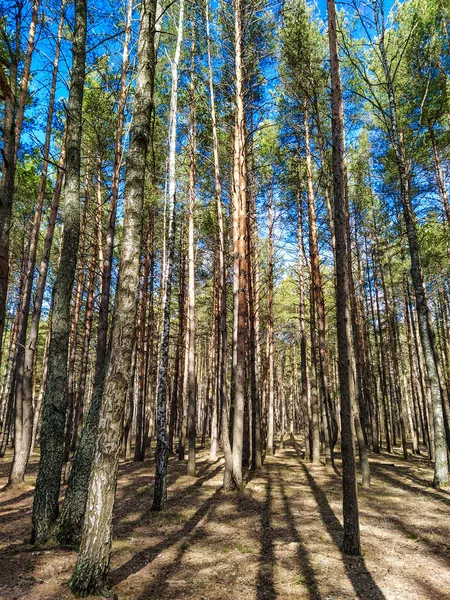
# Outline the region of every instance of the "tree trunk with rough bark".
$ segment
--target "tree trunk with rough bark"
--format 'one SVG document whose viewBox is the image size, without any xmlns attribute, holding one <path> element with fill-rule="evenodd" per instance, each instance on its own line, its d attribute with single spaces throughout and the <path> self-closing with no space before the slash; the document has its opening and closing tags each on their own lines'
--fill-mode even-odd
<svg viewBox="0 0 450 600">
<path fill-rule="evenodd" d="M 73 60 L 67 114 L 67 150 L 63 217 L 64 227 L 61 256 L 52 297 L 52 325 L 49 349 L 47 382 L 43 405 L 43 421 L 41 435 L 41 455 L 33 506 L 32 527 L 32 543 L 41 543 L 47 540 L 58 515 L 58 504 L 61 474 L 64 456 L 64 435 L 67 400 L 65 391 L 66 384 L 70 313 L 70 304 L 75 274 L 80 231 L 80 158 L 82 123 L 82 107 L 84 88 L 86 50 L 87 0 L 77 0 L 75 14 L 75 27 L 72 50 Z"/>
<path fill-rule="evenodd" d="M 274 339 L 274 321 L 273 306 L 274 284 L 273 227 L 273 220 L 272 191 L 269 189 L 268 202 L 268 232 L 269 248 L 268 271 L 268 405 L 267 428 L 267 451 L 270 455 L 275 453 L 274 440 L 274 398 L 275 394 Z"/>
<path fill-rule="evenodd" d="M 109 565 L 112 530 L 112 514 L 115 498 L 126 391 L 128 386 L 136 327 L 142 219 L 147 153 L 150 141 L 155 61 L 154 56 L 154 45 L 156 0 L 144 0 L 141 5 L 140 26 L 138 45 L 138 68 L 129 146 L 126 165 L 125 188 L 125 206 L 122 243 L 119 268 L 119 276 L 109 361 L 100 410 L 98 437 L 91 472 L 86 508 L 86 513 L 89 517 L 84 520 L 82 540 L 75 570 L 70 581 L 71 590 L 77 595 L 84 596 L 90 593 L 98 594 L 104 590 Z"/>
<path fill-rule="evenodd" d="M 25 355 L 28 346 L 26 342 L 29 312 L 34 278 L 34 273 L 41 221 L 46 189 L 51 136 L 54 107 L 64 12 L 64 3 L 63 1 L 58 29 L 47 120 L 43 157 L 43 165 L 40 180 L 34 220 L 29 242 L 25 284 L 20 311 L 20 319 L 17 352 L 17 384 L 16 388 L 14 454 L 9 480 L 9 484 L 18 484 L 23 482 L 31 448 L 33 433 L 33 406 L 31 388 L 34 354 L 30 364 L 30 356 Z M 27 58 L 19 96 L 19 105 L 23 108 L 16 121 L 16 161 L 27 91 L 31 58 L 33 49 L 39 2 L 35 1 L 33 5 L 32 19 L 28 44 Z"/>
<path fill-rule="evenodd" d="M 176 188 L 176 155 L 178 87 L 180 54 L 183 37 L 184 13 L 184 0 L 180 0 L 177 39 L 174 57 L 171 63 L 172 84 L 169 120 L 168 216 L 168 235 L 165 255 L 162 287 L 163 291 L 162 298 L 159 355 L 159 364 L 156 399 L 157 408 L 156 425 L 156 433 L 157 439 L 154 496 L 152 509 L 159 511 L 165 507 L 167 499 L 167 463 L 169 452 L 166 425 L 166 404 L 169 350 L 170 318 L 171 281 L 172 277 L 175 242 L 175 210 Z"/>
<path fill-rule="evenodd" d="M 55 535 L 59 542 L 71 544 L 80 540 L 87 497 L 92 460 L 95 448 L 104 380 L 107 363 L 108 320 L 116 213 L 119 189 L 120 166 L 122 157 L 122 141 L 125 105 L 127 96 L 127 84 L 126 79 L 128 67 L 128 51 L 131 29 L 132 1 L 128 0 L 128 5 L 122 64 L 121 83 L 118 112 L 118 119 L 114 150 L 114 158 L 111 200 L 103 261 L 103 270 L 101 276 L 101 290 L 98 320 L 98 334 L 92 398 L 82 435 L 73 462 L 69 480 L 63 504 L 56 528 Z"/>
<path fill-rule="evenodd" d="M 343 549 L 345 554 L 360 555 L 359 516 L 352 428 L 352 400 L 354 394 L 351 367 L 351 339 L 349 305 L 349 298 L 347 228 L 346 185 L 344 163 L 344 123 L 342 89 L 339 63 L 335 0 L 327 0 L 328 30 L 330 57 L 332 118 L 333 164 L 334 214 L 336 245 L 335 272 L 336 300 L 336 318 L 338 345 L 338 361 L 341 407 L 341 437 L 343 484 L 343 506 L 344 526 Z"/>
<path fill-rule="evenodd" d="M 434 332 L 431 324 L 427 297 L 424 284 L 416 222 L 411 200 L 410 174 L 397 116 L 397 104 L 391 70 L 388 60 L 384 41 L 385 27 L 383 7 L 376 1 L 375 6 L 375 23 L 379 39 L 378 44 L 382 66 L 385 78 L 389 104 L 389 117 L 391 140 L 397 163 L 400 191 L 400 198 L 408 241 L 411 264 L 411 275 L 416 301 L 416 309 L 420 336 L 428 378 L 430 386 L 434 434 L 434 477 L 433 486 L 438 487 L 447 484 L 449 479 L 448 472 L 449 467 L 444 420 L 443 402 L 440 383 L 438 358 L 435 347 Z"/>
<path fill-rule="evenodd" d="M 206 23 L 209 83 L 214 167 L 214 190 L 217 224 L 217 279 L 218 283 L 217 300 L 217 350 L 216 354 L 217 370 L 216 396 L 213 400 L 213 406 L 211 430 L 211 439 L 210 460 L 215 461 L 217 457 L 217 449 L 219 434 L 219 417 L 221 410 L 226 412 L 227 395 L 226 382 L 227 333 L 226 326 L 226 275 L 225 252 L 225 239 L 223 218 L 222 193 L 219 157 L 219 150 L 212 65 L 211 60 L 211 45 L 209 21 L 209 0 L 206 1 Z M 230 467 L 230 449 L 227 429 L 226 436 L 228 441 L 224 446 L 226 469 Z"/>
<path fill-rule="evenodd" d="M 196 39 L 194 6 L 191 10 L 193 12 L 191 20 L 192 33 L 191 48 L 191 67 L 189 91 L 189 170 L 189 205 L 188 228 L 188 343 L 187 356 L 188 360 L 187 417 L 188 455 L 187 474 L 195 477 L 195 472 L 196 411 L 195 340 L 195 251 L 194 228 L 195 204 L 196 164 L 196 128 L 195 71 L 195 51 Z"/>
</svg>

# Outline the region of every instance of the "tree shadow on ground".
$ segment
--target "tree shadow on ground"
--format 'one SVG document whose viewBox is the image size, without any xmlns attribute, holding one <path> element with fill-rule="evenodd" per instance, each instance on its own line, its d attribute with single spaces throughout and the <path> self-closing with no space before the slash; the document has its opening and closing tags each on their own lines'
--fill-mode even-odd
<svg viewBox="0 0 450 600">
<path fill-rule="evenodd" d="M 310 600 L 321 600 L 321 596 L 319 592 L 317 583 L 313 567 L 309 558 L 309 554 L 306 546 L 296 526 L 295 519 L 292 510 L 285 488 L 284 484 L 280 476 L 278 476 L 278 483 L 282 497 L 285 516 L 293 541 L 297 543 L 297 555 L 299 564 L 304 577 L 304 581 L 307 588 Z"/>
<path fill-rule="evenodd" d="M 267 478 L 266 493 L 265 500 L 261 508 L 260 531 L 260 544 L 259 565 L 256 584 L 256 596 L 257 600 L 274 600 L 278 597 L 274 585 L 274 569 L 276 561 L 274 551 L 274 538 L 271 523 L 272 484 L 270 473 L 268 473 Z"/>
<path fill-rule="evenodd" d="M 120 518 L 114 526 L 117 537 L 125 537 L 131 533 L 139 522 L 143 522 L 152 521 L 156 513 L 151 510 L 151 503 L 149 499 L 153 498 L 154 470 L 149 471 L 147 466 L 146 473 L 141 483 L 141 491 L 137 490 L 135 486 L 131 485 L 126 487 L 118 496 L 116 500 L 116 504 L 126 508 Z M 195 494 L 205 481 L 214 477 L 220 470 L 222 466 L 210 463 L 206 463 L 202 468 L 198 467 L 198 476 L 195 482 L 191 485 L 177 492 L 171 493 L 169 489 L 168 506 L 176 506 L 180 500 L 186 501 Z M 173 465 L 169 465 L 170 469 L 167 475 L 167 487 L 169 488 L 175 484 L 180 477 L 186 475 L 186 466 L 184 462 L 177 462 Z M 124 521 L 124 517 L 134 512 L 139 514 L 133 521 Z"/>
<path fill-rule="evenodd" d="M 140 600 L 158 599 L 161 586 L 167 586 L 168 579 L 179 571 L 183 557 L 190 545 L 199 542 L 207 536 L 202 527 L 196 527 L 202 519 L 206 517 L 209 511 L 214 504 L 216 498 L 219 494 L 221 490 L 217 490 L 215 494 L 202 505 L 194 516 L 184 527 L 177 540 L 173 540 L 166 545 L 164 549 L 184 539 L 178 550 L 176 557 L 169 565 L 161 568 L 149 587 L 145 589 L 138 599 Z"/>
<path fill-rule="evenodd" d="M 25 492 L 24 492 L 18 496 L 13 496 L 10 498 L 6 500 L 0 502 L 0 508 L 5 507 L 6 507 L 12 504 L 16 505 L 29 498 L 34 495 L 34 486 L 33 488 Z M 2 491 L 4 490 L 0 490 L 0 492 Z"/>
<path fill-rule="evenodd" d="M 171 534 L 158 544 L 153 544 L 142 551 L 135 554 L 131 559 L 112 571 L 109 576 L 109 581 L 112 586 L 116 585 L 139 571 L 152 561 L 164 550 L 172 546 L 190 534 L 207 513 L 216 500 L 220 491 L 218 489 L 215 494 L 209 498 L 198 508 L 194 514 L 184 525 L 181 529 Z M 202 486 L 206 481 L 215 477 L 221 467 L 219 466 L 215 469 L 199 477 L 193 485 L 189 486 L 189 490 L 182 490 L 175 496 L 171 500 L 171 505 L 176 503 L 177 499 L 185 499 L 187 494 L 193 496 L 195 491 L 199 491 Z M 150 518 L 149 511 L 145 511 Z M 158 513 L 150 513 L 154 515 Z"/>
<path fill-rule="evenodd" d="M 363 557 L 356 557 L 348 556 L 342 552 L 342 547 L 343 529 L 341 524 L 331 507 L 325 493 L 316 482 L 306 465 L 302 464 L 305 475 L 310 486 L 319 509 L 322 520 L 327 529 L 330 536 L 336 546 L 340 549 L 345 570 L 348 577 L 353 587 L 357 597 L 363 600 L 385 600 L 385 597 L 379 588 L 368 570 Z"/>
<path fill-rule="evenodd" d="M 414 478 L 414 476 L 408 472 L 404 472 L 407 467 L 401 468 L 386 464 L 371 463 L 372 472 L 377 477 L 396 487 L 400 487 L 402 489 L 415 495 L 419 494 L 444 504 L 450 508 L 450 498 L 443 496 L 438 492 L 427 489 L 427 483 L 419 478 Z M 416 485 L 406 482 L 401 479 L 403 477 L 411 480 L 418 485 Z M 444 490 L 440 491 L 441 493 L 448 494 Z"/>
</svg>

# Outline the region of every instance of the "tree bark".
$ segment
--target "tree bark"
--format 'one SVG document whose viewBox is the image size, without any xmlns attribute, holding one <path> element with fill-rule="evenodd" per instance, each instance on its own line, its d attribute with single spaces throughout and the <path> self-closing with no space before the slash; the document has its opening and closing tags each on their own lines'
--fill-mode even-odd
<svg viewBox="0 0 450 600">
<path fill-rule="evenodd" d="M 167 462 L 169 453 L 166 426 L 166 407 L 167 375 L 169 351 L 171 285 L 175 240 L 175 221 L 176 173 L 177 108 L 179 75 L 178 71 L 183 35 L 184 13 L 184 0 L 180 0 L 177 39 L 174 57 L 171 64 L 172 80 L 171 98 L 169 120 L 169 162 L 168 185 L 168 236 L 164 264 L 162 290 L 161 321 L 159 355 L 159 367 L 157 381 L 157 406 L 156 429 L 157 440 L 154 496 L 152 509 L 159 511 L 165 507 L 167 499 Z"/>
<path fill-rule="evenodd" d="M 128 0 L 127 16 L 122 63 L 121 82 L 118 111 L 118 119 L 114 150 L 114 158 L 111 200 L 103 263 L 103 270 L 101 276 L 101 291 L 98 321 L 98 334 L 92 398 L 82 435 L 73 462 L 69 480 L 60 516 L 56 527 L 55 536 L 60 543 L 71 544 L 80 540 L 87 497 L 92 460 L 95 448 L 104 380 L 107 366 L 107 346 L 108 320 L 116 213 L 119 189 L 120 170 L 122 155 L 122 141 L 124 118 L 124 112 L 127 95 L 128 48 L 131 30 L 132 0 Z"/>
<path fill-rule="evenodd" d="M 17 4 L 15 36 L 15 47 L 10 49 L 9 61 L 10 65 L 9 72 L 9 83 L 2 64 L 0 66 L 0 83 L 2 95 L 4 99 L 3 121 L 2 176 L 0 182 L 0 360 L 3 346 L 3 335 L 5 323 L 8 290 L 9 268 L 9 240 L 11 224 L 15 176 L 15 126 L 17 91 L 17 79 L 21 50 L 20 46 L 23 0 L 19 0 Z"/>
<path fill-rule="evenodd" d="M 272 189 L 269 189 L 268 196 L 268 242 L 269 247 L 268 268 L 268 329 L 267 333 L 268 337 L 268 405 L 267 428 L 267 452 L 272 455 L 275 453 L 274 440 L 274 404 L 275 382 L 274 355 L 274 321 L 273 306 L 274 284 L 273 229 L 273 222 Z"/>
<path fill-rule="evenodd" d="M 58 29 L 47 120 L 44 146 L 43 161 L 34 221 L 29 242 L 25 284 L 20 311 L 20 319 L 17 352 L 17 384 L 16 388 L 14 456 L 9 479 L 9 484 L 18 484 L 23 482 L 26 468 L 30 453 L 33 433 L 33 407 L 31 389 L 32 372 L 34 361 L 34 354 L 32 361 L 26 360 L 26 338 L 30 305 L 34 276 L 34 272 L 47 179 L 48 164 L 56 87 L 64 11 L 63 2 Z M 34 46 L 34 41 L 38 12 L 39 2 L 35 0 L 33 6 L 28 43 L 27 55 L 19 93 L 19 110 L 16 121 L 15 143 L 16 147 L 16 162 L 20 138 L 28 84 L 31 59 Z"/>
<path fill-rule="evenodd" d="M 52 325 L 49 349 L 47 383 L 43 406 L 43 422 L 41 434 L 41 457 L 34 498 L 32 522 L 32 543 L 41 543 L 47 540 L 58 514 L 58 502 L 61 473 L 64 456 L 64 432 L 67 401 L 65 393 L 69 336 L 70 303 L 75 273 L 80 231 L 80 156 L 82 125 L 82 108 L 85 72 L 87 4 L 86 0 L 77 0 L 75 12 L 75 27 L 72 50 L 73 60 L 67 118 L 67 149 L 63 219 L 64 225 L 61 259 L 56 278 L 52 300 Z"/>
<path fill-rule="evenodd" d="M 154 45 L 156 0 L 143 0 L 141 7 L 140 26 L 138 45 L 138 68 L 129 146 L 126 165 L 124 226 L 119 269 L 119 275 L 110 356 L 100 411 L 98 438 L 92 466 L 85 514 L 90 516 L 84 520 L 82 540 L 76 566 L 69 585 L 75 594 L 85 596 L 91 593 L 101 593 L 104 589 L 109 566 L 112 531 L 112 514 L 115 497 L 126 391 L 129 382 L 136 325 L 137 300 L 143 203 L 147 153 L 149 146 L 155 64 L 154 57 Z"/>
<path fill-rule="evenodd" d="M 196 41 L 194 4 L 191 22 L 192 31 L 191 52 L 191 67 L 189 91 L 189 161 L 190 165 L 189 184 L 189 206 L 188 229 L 188 391 L 188 407 L 187 420 L 188 442 L 188 458 L 187 471 L 188 475 L 195 476 L 196 410 L 195 343 L 195 252 L 194 229 L 195 201 L 196 166 L 196 129 L 195 78 L 194 74 L 195 64 L 195 49 Z"/>
<path fill-rule="evenodd" d="M 397 104 L 391 71 L 388 61 L 384 40 L 385 28 L 383 6 L 376 0 L 375 5 L 375 23 L 379 39 L 379 46 L 381 62 L 385 77 L 389 104 L 390 131 L 391 141 L 396 158 L 400 188 L 400 197 L 408 241 L 411 264 L 411 275 L 416 301 L 416 307 L 420 336 L 428 378 L 430 385 L 434 432 L 434 449 L 435 457 L 433 486 L 438 487 L 448 484 L 448 461 L 442 397 L 439 374 L 439 367 L 434 338 L 434 333 L 431 325 L 428 302 L 425 290 L 415 218 L 411 200 L 410 177 L 405 151 L 404 144 L 401 139 L 397 113 Z"/>
<path fill-rule="evenodd" d="M 344 527 L 343 550 L 345 554 L 360 555 L 359 517 L 353 441 L 352 436 L 352 399 L 354 395 L 351 368 L 351 340 L 349 306 L 349 288 L 347 232 L 346 182 L 344 164 L 344 122 L 342 89 L 339 62 L 336 22 L 336 10 L 334 0 L 327 0 L 328 30 L 330 57 L 331 85 L 333 164 L 334 210 L 336 246 L 335 271 L 336 281 L 336 316 L 338 347 L 338 364 L 340 387 L 341 411 L 341 438 L 343 481 L 343 505 Z"/>
<path fill-rule="evenodd" d="M 220 412 L 227 412 L 226 366 L 227 360 L 226 294 L 225 236 L 224 231 L 221 182 L 219 156 L 219 145 L 217 129 L 213 75 L 211 59 L 211 46 L 209 22 L 209 0 L 206 1 L 206 22 L 210 101 L 214 167 L 214 192 L 216 209 L 218 256 L 217 265 L 218 273 L 217 332 L 217 369 L 218 375 L 217 379 L 216 392 L 217 397 L 213 401 L 213 406 L 210 460 L 216 461 L 219 430 L 218 424 Z M 227 428 L 226 432 L 227 444 L 224 440 L 225 466 L 225 471 L 230 470 L 231 462 L 231 451 Z"/>
</svg>

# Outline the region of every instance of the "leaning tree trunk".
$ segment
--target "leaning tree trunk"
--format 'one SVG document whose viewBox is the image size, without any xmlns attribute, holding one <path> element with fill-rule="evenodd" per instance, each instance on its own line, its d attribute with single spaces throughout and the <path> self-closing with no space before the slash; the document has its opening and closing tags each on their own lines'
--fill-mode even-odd
<svg viewBox="0 0 450 600">
<path fill-rule="evenodd" d="M 119 277 L 111 345 L 111 351 L 100 410 L 98 438 L 92 466 L 86 509 L 86 514 L 90 516 L 84 520 L 82 540 L 77 563 L 69 585 L 75 594 L 84 596 L 90 593 L 100 593 L 104 588 L 109 565 L 112 530 L 112 514 L 115 496 L 126 394 L 131 366 L 136 324 L 142 218 L 147 151 L 149 147 L 150 127 L 153 97 L 154 67 L 154 44 L 156 0 L 144 0 L 141 7 L 140 29 L 138 45 L 138 67 L 133 115 L 130 131 L 130 141 L 126 165 L 124 226 L 119 269 Z"/>
<path fill-rule="evenodd" d="M 344 165 L 344 122 L 342 89 L 339 62 L 336 22 L 336 10 L 334 0 L 327 0 L 328 30 L 330 56 L 332 123 L 334 207 L 336 250 L 335 264 L 336 318 L 338 349 L 338 361 L 341 407 L 341 437 L 343 484 L 343 506 L 344 526 L 343 553 L 360 556 L 359 514 L 356 481 L 355 460 L 352 431 L 352 399 L 354 394 L 351 369 L 351 340 L 349 306 L 349 286 L 347 232 L 346 185 Z"/>
<path fill-rule="evenodd" d="M 65 394 L 70 320 L 70 304 L 75 274 L 80 230 L 80 156 L 82 125 L 82 107 L 84 87 L 86 52 L 87 0 L 77 0 L 75 15 L 75 27 L 72 52 L 73 62 L 67 116 L 67 151 L 65 181 L 63 222 L 64 222 L 61 257 L 53 292 L 52 305 L 52 326 L 49 348 L 47 381 L 43 409 L 43 422 L 41 434 L 41 457 L 34 498 L 32 521 L 32 543 L 40 543 L 47 540 L 58 514 L 58 503 L 61 473 L 64 456 L 65 424 L 67 399 Z"/>
<path fill-rule="evenodd" d="M 71 544 L 80 540 L 85 509 L 93 454 L 95 447 L 107 356 L 107 344 L 108 320 L 116 213 L 119 189 L 120 167 L 122 156 L 122 141 L 125 105 L 127 96 L 127 84 L 126 80 L 128 65 L 128 50 L 131 28 L 132 1 L 129 0 L 123 53 L 117 129 L 115 141 L 112 192 L 102 272 L 100 304 L 98 319 L 98 331 L 96 357 L 93 386 L 93 395 L 80 441 L 74 457 L 67 489 L 55 532 L 55 536 L 60 543 Z"/>
</svg>

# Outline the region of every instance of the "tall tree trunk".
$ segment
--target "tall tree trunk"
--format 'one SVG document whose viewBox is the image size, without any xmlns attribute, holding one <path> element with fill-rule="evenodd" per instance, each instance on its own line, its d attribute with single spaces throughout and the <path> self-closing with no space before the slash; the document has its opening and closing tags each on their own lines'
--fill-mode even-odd
<svg viewBox="0 0 450 600">
<path fill-rule="evenodd" d="M 196 430 L 196 395 L 195 354 L 195 252 L 194 229 L 195 203 L 196 163 L 196 126 L 195 81 L 195 47 L 196 43 L 195 18 L 195 3 L 192 8 L 191 26 L 192 30 L 191 53 L 191 67 L 189 91 L 189 160 L 190 164 L 189 187 L 188 247 L 188 391 L 187 431 L 188 435 L 188 460 L 187 469 L 188 475 L 195 476 L 195 452 Z"/>
<path fill-rule="evenodd" d="M 209 22 L 209 0 L 206 1 L 206 9 L 207 46 L 208 58 L 209 84 L 212 130 L 214 169 L 215 197 L 217 225 L 218 260 L 217 264 L 218 272 L 218 283 L 217 330 L 218 334 L 217 345 L 217 364 L 218 374 L 216 390 L 217 397 L 214 402 L 211 442 L 210 460 L 217 460 L 218 426 L 220 412 L 228 414 L 227 403 L 226 375 L 227 351 L 226 306 L 226 274 L 225 251 L 225 235 L 224 230 L 219 155 L 219 145 L 217 129 L 213 75 L 211 59 L 211 46 Z M 224 442 L 225 466 L 225 473 L 230 473 L 231 463 L 231 451 L 228 433 L 228 423 L 227 428 L 222 430 L 225 434 Z"/>
<path fill-rule="evenodd" d="M 307 363 L 307 343 L 306 326 L 305 303 L 305 273 L 307 270 L 305 253 L 303 247 L 303 224 L 301 198 L 301 191 L 300 186 L 302 180 L 299 163 L 298 170 L 297 209 L 297 218 L 298 222 L 297 229 L 298 258 L 299 300 L 299 317 L 300 339 L 300 358 L 302 409 L 304 421 L 305 458 L 311 461 L 311 446 L 312 428 L 309 393 L 309 383 Z"/>
<path fill-rule="evenodd" d="M 244 94 L 243 33 L 242 17 L 243 7 L 241 0 L 234 0 L 234 44 L 235 66 L 235 141 L 233 179 L 233 203 L 236 214 L 237 228 L 237 238 L 234 250 L 237 286 L 235 301 L 236 306 L 234 327 L 236 331 L 236 357 L 234 378 L 233 447 L 232 451 L 233 465 L 233 482 L 238 489 L 243 483 L 242 465 L 244 433 L 245 377 L 245 365 L 247 334 L 247 296 L 248 274 L 247 247 L 246 241 L 247 229 L 247 157 L 246 148 Z"/>
<path fill-rule="evenodd" d="M 39 335 L 40 322 L 52 246 L 64 176 L 64 169 L 66 153 L 65 142 L 66 144 L 66 130 L 63 136 L 62 145 L 55 184 L 47 229 L 36 284 L 35 295 L 33 303 L 33 308 L 27 343 L 26 344 L 24 358 L 24 367 L 22 387 L 22 392 L 25 403 L 33 400 L 34 369 Z M 40 396 L 44 394 L 45 389 L 41 388 Z M 47 368 L 48 362 L 45 363 Z"/>
<path fill-rule="evenodd" d="M 157 439 L 154 496 L 152 510 L 158 510 L 164 509 L 167 499 L 167 462 L 169 452 L 166 427 L 166 409 L 167 375 L 169 352 L 171 281 L 172 277 L 175 240 L 175 224 L 176 166 L 177 112 L 178 88 L 178 71 L 183 35 L 184 13 L 184 0 L 180 0 L 177 39 L 174 57 L 171 64 L 172 80 L 171 98 L 169 120 L 169 152 L 168 187 L 168 237 L 164 263 L 165 267 L 163 272 L 160 339 L 159 352 L 159 367 L 157 381 L 157 416 L 156 421 Z"/>
<path fill-rule="evenodd" d="M 177 426 L 182 417 L 183 397 L 183 385 L 181 373 L 183 369 L 185 353 L 185 327 L 186 323 L 185 314 L 185 297 L 186 287 L 185 283 L 186 275 L 186 255 L 184 245 L 184 225 L 182 224 L 180 231 L 179 260 L 179 282 L 178 305 L 178 330 L 176 346 L 173 382 L 171 393 L 171 400 L 168 443 L 169 453 L 173 453 L 173 443 Z"/>
<path fill-rule="evenodd" d="M 82 429 L 87 376 L 92 324 L 94 312 L 94 298 L 96 277 L 97 249 L 96 245 L 92 241 L 91 256 L 91 263 L 89 269 L 88 283 L 85 310 L 81 356 L 80 375 L 76 397 L 73 428 L 71 444 L 71 451 L 74 452 L 78 444 Z"/>
<path fill-rule="evenodd" d="M 311 280 L 311 314 L 312 360 L 316 360 L 316 340 L 315 323 L 317 314 L 318 344 L 320 367 L 320 381 L 322 397 L 325 407 L 329 447 L 332 465 L 334 463 L 334 447 L 337 436 L 337 427 L 334 416 L 328 382 L 328 364 L 325 337 L 325 315 L 324 298 L 320 266 L 319 248 L 318 242 L 314 190 L 310 146 L 309 117 L 305 102 L 304 116 L 307 185 L 309 225 Z M 319 404 L 318 399 L 312 403 L 313 421 L 313 462 L 320 463 L 320 450 L 318 436 L 318 419 Z"/>
<path fill-rule="evenodd" d="M 251 400 L 251 444 L 252 470 L 257 470 L 262 468 L 262 450 L 261 427 L 261 407 L 258 387 L 257 364 L 258 351 L 257 350 L 257 321 L 256 310 L 257 312 L 255 282 L 256 257 L 253 251 L 253 242 L 257 243 L 252 234 L 252 211 L 249 210 L 247 216 L 247 252 L 249 263 L 248 292 L 249 330 L 249 360 Z"/>
<path fill-rule="evenodd" d="M 65 392 L 66 382 L 69 333 L 70 303 L 75 274 L 80 231 L 80 156 L 82 125 L 82 108 L 85 72 L 87 4 L 86 0 L 77 0 L 75 11 L 75 27 L 72 52 L 73 59 L 67 117 L 67 149 L 63 219 L 64 225 L 61 258 L 53 291 L 51 336 L 49 347 L 47 383 L 43 406 L 43 422 L 41 436 L 41 457 L 34 498 L 32 522 L 32 543 L 40 543 L 46 541 L 51 533 L 51 528 L 58 515 L 58 502 L 61 473 L 64 456 L 64 432 L 67 401 Z"/>
<path fill-rule="evenodd" d="M 341 437 L 343 480 L 343 505 L 344 527 L 343 552 L 352 555 L 360 555 L 359 515 L 356 480 L 354 449 L 352 435 L 352 400 L 354 395 L 351 368 L 351 339 L 349 305 L 349 287 L 347 231 L 346 181 L 344 165 L 344 120 L 342 90 L 339 62 L 336 21 L 336 10 L 334 0 L 327 0 L 328 30 L 330 56 L 332 123 L 333 161 L 334 214 L 336 245 L 335 273 L 336 299 L 336 318 L 338 345 L 338 360 L 341 406 Z"/>
<path fill-rule="evenodd" d="M 137 395 L 136 418 L 136 430 L 134 454 L 134 461 L 143 461 L 145 456 L 144 438 L 145 400 L 146 387 L 145 383 L 147 355 L 146 348 L 146 328 L 149 278 L 150 270 L 150 259 L 152 228 L 152 223 L 150 209 L 147 216 L 147 223 L 144 250 L 144 259 L 140 299 L 140 313 L 138 331 L 138 359 L 139 363 L 138 368 L 138 384 Z"/>
<path fill-rule="evenodd" d="M 154 44 L 156 0 L 143 0 L 141 7 L 140 26 L 138 45 L 138 68 L 129 146 L 126 165 L 126 174 L 124 194 L 126 198 L 118 284 L 110 356 L 100 411 L 98 440 L 92 466 L 86 509 L 87 517 L 84 522 L 82 539 L 76 567 L 70 582 L 70 587 L 75 594 L 82 596 L 92 593 L 100 593 L 104 588 L 109 565 L 112 531 L 112 514 L 115 497 L 125 400 L 132 362 L 133 346 L 136 328 L 137 297 L 139 278 L 140 248 L 147 150 L 149 146 L 155 64 L 154 55 Z"/>
<path fill-rule="evenodd" d="M 23 482 L 31 447 L 33 427 L 33 408 L 30 384 L 32 377 L 34 358 L 31 363 L 25 360 L 26 352 L 26 337 L 38 242 L 46 187 L 54 105 L 64 13 L 64 4 L 63 2 L 58 29 L 47 120 L 44 146 L 43 161 L 34 221 L 29 242 L 25 284 L 20 311 L 20 319 L 17 352 L 17 384 L 16 389 L 15 418 L 14 456 L 9 479 L 9 484 L 17 484 Z M 27 91 L 31 59 L 33 49 L 39 2 L 35 0 L 33 4 L 32 19 L 30 26 L 27 55 L 19 93 L 19 111 L 16 120 L 16 158 L 16 162 L 21 131 Z M 27 369 L 31 371 L 26 374 Z"/>
<path fill-rule="evenodd" d="M 32 56 L 35 48 L 35 38 L 39 7 L 39 0 L 33 0 L 30 24 L 22 74 L 16 99 L 16 84 L 17 70 L 20 58 L 20 23 L 17 24 L 16 48 L 10 64 L 10 84 L 1 80 L 1 88 L 5 98 L 3 162 L 2 177 L 0 184 L 0 213 L 2 225 L 0 232 L 0 346 L 2 341 L 4 317 L 3 292 L 4 288 L 6 303 L 8 266 L 6 276 L 6 288 L 3 287 L 3 269 L 2 264 L 3 250 L 5 250 L 7 260 L 9 260 L 9 232 L 3 230 L 10 223 L 14 188 L 14 181 L 28 91 Z M 23 401 L 21 388 L 19 399 L 15 406 L 15 425 L 14 458 L 9 480 L 9 484 L 17 484 L 22 482 L 28 458 L 32 432 L 32 404 Z M 28 283 L 30 270 L 29 265 L 36 253 L 36 244 L 37 234 L 33 228 L 31 235 L 28 254 L 27 278 L 25 282 L 25 291 L 22 298 L 21 315 L 18 338 L 19 346 L 19 356 L 16 361 L 17 381 L 21 386 L 23 365 L 23 352 L 32 286 Z M 38 229 L 42 212 L 42 205 L 37 207 L 34 226 Z M 22 2 L 19 2 L 17 18 L 21 18 Z M 17 99 L 17 112 L 15 105 Z"/>
<path fill-rule="evenodd" d="M 434 338 L 434 334 L 431 324 L 427 297 L 426 295 L 421 264 L 419 244 L 415 219 L 411 200 L 410 175 L 404 148 L 401 138 L 397 114 L 397 104 L 390 66 L 388 62 L 384 39 L 385 32 L 384 11 L 382 4 L 375 0 L 375 23 L 379 39 L 380 58 L 386 81 L 390 112 L 390 130 L 391 140 L 397 163 L 400 191 L 400 196 L 407 235 L 411 262 L 411 274 L 416 300 L 416 307 L 420 336 L 428 378 L 430 385 L 434 432 L 434 449 L 435 457 L 433 486 L 438 487 L 448 484 L 448 461 L 442 397 L 439 374 L 439 367 Z"/>
<path fill-rule="evenodd" d="M 15 47 L 10 49 L 9 62 L 9 79 L 4 71 L 3 62 L 0 66 L 0 87 L 4 100 L 3 121 L 2 174 L 0 185 L 0 360 L 3 344 L 3 334 L 5 325 L 9 272 L 9 240 L 11 224 L 15 176 L 15 126 L 17 91 L 17 82 L 18 70 L 21 53 L 20 43 L 21 35 L 23 0 L 18 1 L 15 22 Z"/>
<path fill-rule="evenodd" d="M 273 203 L 271 183 L 270 188 L 268 194 L 268 236 L 269 246 L 268 269 L 268 328 L 267 332 L 268 338 L 268 396 L 267 437 L 267 451 L 270 455 L 275 453 L 274 440 L 274 403 L 275 381 L 274 356 L 274 316 L 273 311 L 274 279 L 273 235 Z"/>
<path fill-rule="evenodd" d="M 71 319 L 71 323 L 69 337 L 68 360 L 67 365 L 67 385 L 66 383 L 67 397 L 64 462 L 68 468 L 72 438 L 75 401 L 77 392 L 76 385 L 76 363 L 78 340 L 78 327 L 81 309 L 85 275 L 84 266 L 88 212 L 90 180 L 90 169 L 88 164 L 86 169 L 85 194 L 83 216 L 81 228 L 81 238 L 79 251 L 74 304 Z M 63 477 L 66 481 L 66 472 Z"/>
<path fill-rule="evenodd" d="M 39 0 L 33 0 L 31 19 L 28 36 L 27 47 L 22 75 L 19 88 L 17 114 L 15 124 L 15 157 L 14 162 L 17 163 L 19 149 L 24 117 L 28 91 L 32 56 L 34 51 L 36 30 L 38 20 Z"/>
<path fill-rule="evenodd" d="M 107 343 L 109 304 L 114 243 L 115 222 L 119 189 L 120 170 L 122 155 L 122 141 L 124 118 L 124 112 L 127 95 L 128 50 L 131 30 L 132 0 L 128 0 L 127 17 L 122 61 L 121 82 L 118 111 L 118 120 L 115 141 L 111 200 L 103 263 L 103 270 L 101 274 L 101 287 L 100 304 L 98 318 L 98 334 L 92 398 L 82 435 L 74 458 L 62 509 L 57 525 L 55 535 L 60 543 L 72 544 L 80 539 L 88 491 L 92 460 L 95 448 L 104 380 L 107 364 Z"/>
</svg>

